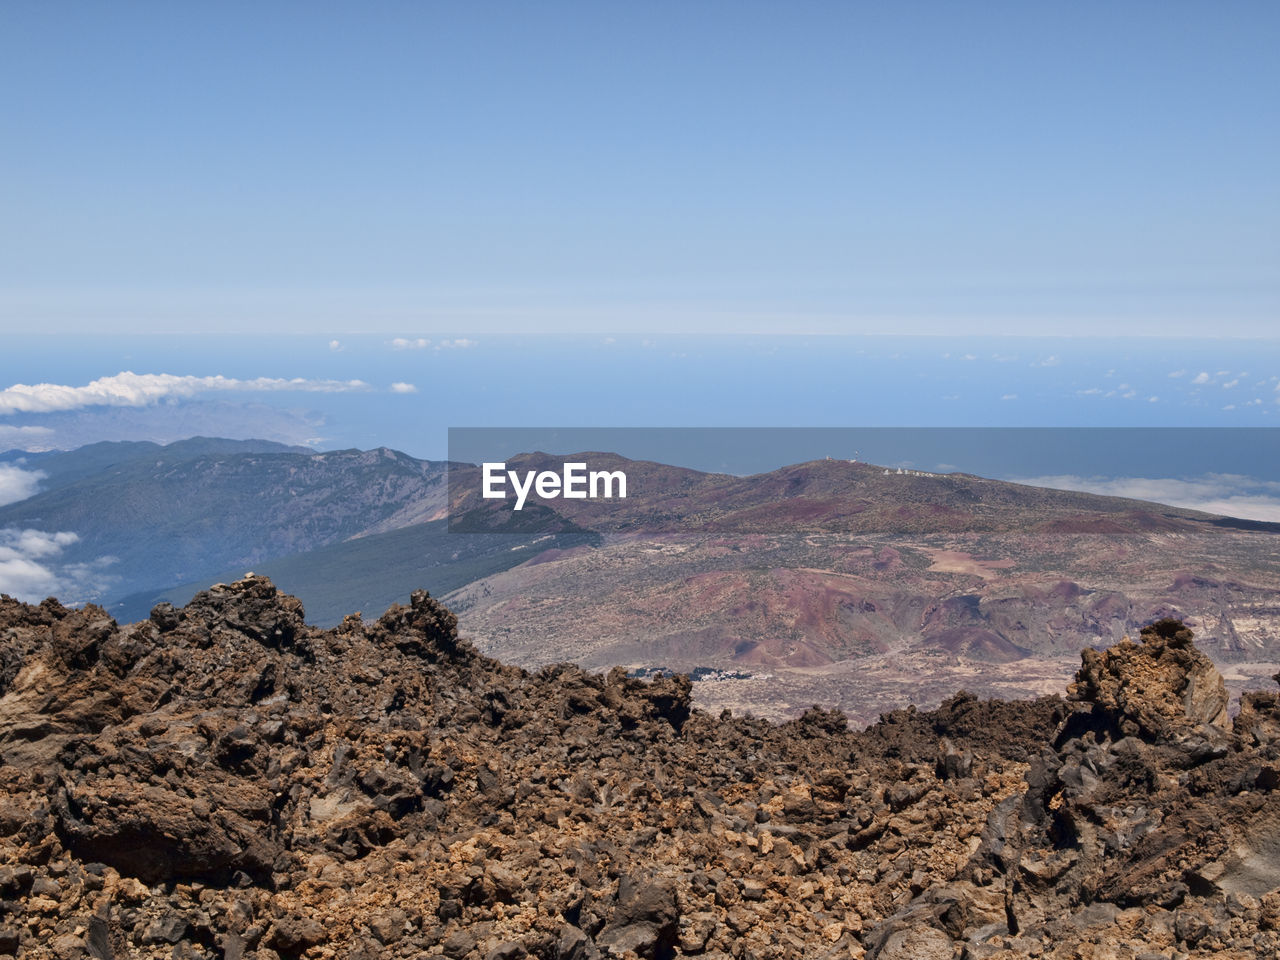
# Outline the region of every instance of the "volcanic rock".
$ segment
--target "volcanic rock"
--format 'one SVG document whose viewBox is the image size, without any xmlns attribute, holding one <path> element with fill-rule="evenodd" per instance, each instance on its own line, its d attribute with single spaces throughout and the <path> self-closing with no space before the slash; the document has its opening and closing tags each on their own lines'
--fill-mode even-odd
<svg viewBox="0 0 1280 960">
<path fill-rule="evenodd" d="M 482 657 L 458 633 L 455 617 L 423 591 L 371 623 L 353 615 L 331 631 L 307 626 L 300 603 L 254 576 L 201 593 L 182 609 L 159 606 L 148 621 L 120 627 L 98 609 L 0 600 L 0 955 L 154 960 L 187 957 L 257 960 L 445 956 L 458 960 L 700 956 L 710 958 L 1255 957 L 1280 951 L 1280 696 L 1250 693 L 1230 726 L 1220 678 L 1180 623 L 1164 621 L 1105 652 L 1086 651 L 1070 700 L 999 703 L 959 693 L 936 711 L 898 710 L 856 733 L 837 711 L 813 710 L 786 725 L 695 710 L 685 676 L 645 681 L 558 664 L 531 674 Z"/>
<path fill-rule="evenodd" d="M 1068 696 L 1092 704 L 1095 715 L 1110 716 L 1122 732 L 1166 739 L 1203 724 L 1222 729 L 1228 727 L 1227 695 L 1223 678 L 1211 661 L 1194 647 L 1191 632 L 1179 620 L 1163 619 L 1142 629 L 1138 645 L 1126 639 L 1103 652 L 1087 649 L 1082 653 L 1083 665 Z"/>
</svg>

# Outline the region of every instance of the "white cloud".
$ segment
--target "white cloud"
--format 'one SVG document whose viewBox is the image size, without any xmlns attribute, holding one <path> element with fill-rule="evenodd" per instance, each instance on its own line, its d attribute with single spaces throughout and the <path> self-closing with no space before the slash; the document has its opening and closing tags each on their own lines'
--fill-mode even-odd
<svg viewBox="0 0 1280 960">
<path fill-rule="evenodd" d="M 33 529 L 20 530 L 8 528 L 4 531 L 5 537 L 3 541 L 8 548 L 30 557 L 47 558 L 60 554 L 63 548 L 79 541 L 79 535 L 66 531 L 51 533 Z"/>
<path fill-rule="evenodd" d="M 1191 382 L 1198 385 L 1205 384 L 1210 381 L 1210 375 L 1206 372 L 1201 372 L 1195 376 Z"/>
<path fill-rule="evenodd" d="M 1125 399 L 1131 399 L 1137 395 L 1135 390 L 1129 390 L 1120 396 Z"/>
<path fill-rule="evenodd" d="M 1047 358 L 1037 362 L 1032 366 L 1050 367 L 1059 366 L 1061 361 L 1059 359 L 1056 355 L 1052 355 Z"/>
<path fill-rule="evenodd" d="M 1238 377 L 1222 384 L 1223 389 L 1229 389 L 1233 388 L 1238 385 L 1240 381 Z"/>
<path fill-rule="evenodd" d="M 1004 401 L 1010 401 L 1018 399 L 1018 395 L 1015 393 L 1010 393 L 1002 395 L 1001 400 Z"/>
<path fill-rule="evenodd" d="M 971 353 L 967 353 L 961 358 L 967 361 L 972 361 L 977 360 L 977 356 Z"/>
<path fill-rule="evenodd" d="M 183 376 L 168 374 L 138 374 L 126 371 L 116 375 L 102 378 L 80 387 L 46 383 L 31 385 L 17 384 L 0 391 L 0 415 L 16 413 L 40 413 L 71 410 L 95 406 L 142 407 L 170 398 L 189 398 L 203 392 L 274 391 L 336 392 L 367 389 L 367 384 L 358 380 L 349 381 L 267 378 L 244 380 L 219 376 Z"/>
<path fill-rule="evenodd" d="M 1224 411 L 1228 411 L 1236 409 L 1236 404 L 1229 404 L 1220 408 Z"/>
<path fill-rule="evenodd" d="M 1101 388 L 1096 388 L 1096 387 L 1076 391 L 1080 395 L 1099 395 L 1104 392 Z"/>
<path fill-rule="evenodd" d="M 27 471 L 10 464 L 0 464 L 0 505 L 21 501 L 35 494 L 39 486 L 39 482 L 44 476 L 42 472 Z"/>
<path fill-rule="evenodd" d="M 0 593 L 8 594 L 26 602 L 36 603 L 48 596 L 55 595 L 59 589 L 59 580 L 52 570 L 38 563 L 16 555 L 10 556 L 11 552 L 0 547 Z"/>
<path fill-rule="evenodd" d="M 1155 403 L 1159 401 L 1159 397 L 1154 395 L 1149 397 L 1147 402 L 1151 403 Z"/>
<path fill-rule="evenodd" d="M 398 351 L 419 350 L 424 350 L 430 347 L 437 351 L 452 349 L 465 349 L 478 346 L 478 341 L 466 338 L 446 339 L 435 342 L 427 338 L 419 337 L 417 338 L 396 338 L 390 341 L 392 348 Z"/>
<path fill-rule="evenodd" d="M 1184 368 L 1179 370 L 1168 373 L 1168 377 L 1173 378 L 1180 378 L 1186 375 L 1187 372 Z"/>
<path fill-rule="evenodd" d="M 417 393 L 417 389 L 415 385 L 405 382 L 393 382 L 390 388 L 393 393 L 402 394 L 410 394 Z"/>
<path fill-rule="evenodd" d="M 57 561 L 65 548 L 79 541 L 79 537 L 71 531 L 49 532 L 32 529 L 1 528 L 0 533 L 0 593 L 6 593 L 26 602 L 37 602 L 48 596 L 58 596 L 64 603 L 73 604 L 96 598 L 112 579 L 103 571 L 116 561 L 111 557 L 102 557 L 90 562 L 81 562 L 59 565 Z"/>
<path fill-rule="evenodd" d="M 328 345 L 331 352 L 341 352 L 345 350 L 345 346 L 338 339 L 332 339 Z"/>
<path fill-rule="evenodd" d="M 1191 479 L 1157 478 L 1108 478 L 1062 475 L 1012 479 L 1031 485 L 1143 500 L 1233 517 L 1280 523 L 1280 482 L 1232 474 L 1209 474 Z"/>
</svg>

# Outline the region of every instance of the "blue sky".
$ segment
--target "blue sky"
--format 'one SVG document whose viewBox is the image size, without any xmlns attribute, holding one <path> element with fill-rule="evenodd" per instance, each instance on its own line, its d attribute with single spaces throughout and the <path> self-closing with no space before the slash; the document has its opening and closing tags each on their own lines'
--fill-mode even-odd
<svg viewBox="0 0 1280 960">
<path fill-rule="evenodd" d="M 12 4 L 0 4 L 0 87 L 5 141 L 0 164 L 0 331 L 356 333 L 466 337 L 530 331 L 592 335 L 752 332 L 1276 336 L 1280 290 L 1280 7 L 1272 3 L 979 4 L 734 3 Z"/>
</svg>

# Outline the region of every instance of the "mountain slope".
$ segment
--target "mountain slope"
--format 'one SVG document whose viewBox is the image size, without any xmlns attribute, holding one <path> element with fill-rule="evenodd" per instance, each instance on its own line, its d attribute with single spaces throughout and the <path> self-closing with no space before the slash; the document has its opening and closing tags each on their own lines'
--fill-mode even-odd
<svg viewBox="0 0 1280 960">
<path fill-rule="evenodd" d="M 115 596 L 203 579 L 233 566 L 248 569 L 266 559 L 296 554 L 378 530 L 398 515 L 428 519 L 444 510 L 446 465 L 419 460 L 389 449 L 316 453 L 268 452 L 201 453 L 186 458 L 182 452 L 130 458 L 0 509 L 0 527 L 73 532 L 79 540 L 65 548 L 65 563 L 91 563 L 110 556 Z"/>
<path fill-rule="evenodd" d="M 463 535 L 449 532 L 446 520 L 437 520 L 330 544 L 310 551 L 257 564 L 254 572 L 268 576 L 283 589 L 303 600 L 313 624 L 332 627 L 351 611 L 383 609 L 424 588 L 441 595 L 522 563 L 545 551 L 561 551 L 600 544 L 600 536 L 589 533 L 567 533 L 521 537 L 501 535 Z M 247 571 L 230 567 L 202 581 L 133 594 L 107 604 L 107 611 L 122 623 L 146 618 L 154 605 L 163 601 L 182 606 L 211 582 L 231 582 Z"/>
<path fill-rule="evenodd" d="M 896 474 L 871 465 L 819 460 L 750 477 L 698 474 L 586 453 L 573 458 L 645 478 L 626 501 L 546 501 L 547 506 L 606 537 L 601 549 L 551 556 L 495 574 L 448 595 L 466 630 L 486 652 L 531 667 L 566 658 L 594 667 L 720 671 L 740 679 L 699 684 L 701 702 L 790 716 L 814 701 L 834 702 L 863 722 L 900 702 L 903 683 L 913 683 L 918 701 L 932 705 L 961 684 L 987 695 L 1025 696 L 1062 683 L 1079 648 L 1108 645 L 1163 616 L 1187 618 L 1215 659 L 1240 665 L 1231 675 L 1234 690 L 1250 684 L 1254 665 L 1280 661 L 1280 525 L 1233 525 L 1210 515 L 1148 502 L 1028 486 L 963 475 Z M 507 461 L 513 469 L 546 469 L 557 461 L 536 454 Z M 501 519 L 503 512 L 454 495 L 454 506 Z"/>
</svg>

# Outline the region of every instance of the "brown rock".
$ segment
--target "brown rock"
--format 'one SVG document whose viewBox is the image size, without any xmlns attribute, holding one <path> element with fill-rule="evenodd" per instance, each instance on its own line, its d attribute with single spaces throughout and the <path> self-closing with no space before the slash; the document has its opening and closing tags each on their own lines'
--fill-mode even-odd
<svg viewBox="0 0 1280 960">
<path fill-rule="evenodd" d="M 1082 666 L 1069 690 L 1070 698 L 1094 704 L 1094 709 L 1112 715 L 1122 727 L 1127 721 L 1149 738 L 1167 739 L 1203 723 L 1224 730 L 1228 728 L 1227 695 L 1223 678 L 1211 661 L 1194 647 L 1191 632 L 1180 621 L 1165 619 L 1142 629 L 1140 644 L 1125 640 L 1103 652 L 1086 649 L 1082 654 Z"/>
</svg>

